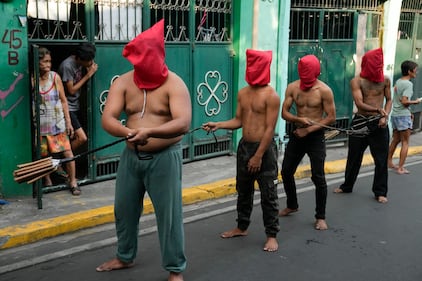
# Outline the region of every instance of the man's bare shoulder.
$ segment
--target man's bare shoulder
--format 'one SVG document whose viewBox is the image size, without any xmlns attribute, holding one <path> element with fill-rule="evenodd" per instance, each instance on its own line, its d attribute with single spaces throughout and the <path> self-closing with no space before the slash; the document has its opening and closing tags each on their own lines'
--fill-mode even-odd
<svg viewBox="0 0 422 281">
<path fill-rule="evenodd" d="M 318 88 L 322 94 L 332 94 L 332 89 L 324 82 L 320 80 L 317 80 L 316 85 L 315 83 L 314 88 Z"/>
<path fill-rule="evenodd" d="M 129 71 L 123 74 L 122 74 L 116 78 L 113 82 L 113 84 L 115 83 L 119 84 L 124 85 L 129 81 L 133 81 L 133 75 L 134 71 L 132 70 L 133 71 Z"/>
</svg>

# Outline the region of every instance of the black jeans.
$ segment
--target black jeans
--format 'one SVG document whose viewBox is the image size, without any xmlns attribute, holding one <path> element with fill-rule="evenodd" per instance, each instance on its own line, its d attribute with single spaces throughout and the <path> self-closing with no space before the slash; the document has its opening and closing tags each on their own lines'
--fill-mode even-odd
<svg viewBox="0 0 422 281">
<path fill-rule="evenodd" d="M 245 231 L 249 226 L 250 222 L 250 218 L 253 207 L 254 184 L 255 180 L 258 182 L 261 195 L 261 205 L 263 216 L 265 231 L 267 237 L 275 237 L 280 230 L 278 216 L 278 201 L 277 188 L 274 182 L 277 178 L 278 174 L 277 155 L 277 148 L 274 140 L 263 155 L 260 172 L 253 174 L 249 173 L 247 165 L 249 160 L 255 153 L 260 143 L 249 143 L 241 139 L 237 151 L 237 164 L 236 189 L 238 194 L 237 205 L 237 210 L 238 216 L 237 220 L 238 228 Z"/>
<path fill-rule="evenodd" d="M 294 175 L 300 162 L 306 153 L 310 159 L 311 169 L 312 174 L 311 179 L 316 187 L 315 191 L 316 201 L 315 218 L 320 219 L 325 219 L 325 214 L 327 194 L 327 186 L 325 176 L 324 166 L 326 155 L 326 148 L 324 136 L 324 130 L 318 130 L 320 131 L 313 132 L 302 138 L 298 138 L 292 134 L 287 145 L 284 156 L 281 173 L 287 200 L 287 208 L 296 209 L 299 207 L 297 197 Z"/>
<path fill-rule="evenodd" d="M 349 136 L 348 153 L 345 174 L 345 182 L 339 187 L 343 192 L 348 193 L 352 192 L 355 183 L 360 170 L 361 165 L 364 153 L 367 147 L 369 146 L 370 152 L 374 160 L 375 168 L 372 190 L 375 196 L 376 197 L 383 196 L 387 196 L 388 188 L 388 165 L 389 135 L 389 131 L 388 127 L 382 128 L 378 127 L 378 120 L 368 123 L 370 133 L 366 136 L 362 137 L 358 137 L 351 135 Z M 352 123 L 362 122 L 362 116 L 355 116 Z"/>
</svg>

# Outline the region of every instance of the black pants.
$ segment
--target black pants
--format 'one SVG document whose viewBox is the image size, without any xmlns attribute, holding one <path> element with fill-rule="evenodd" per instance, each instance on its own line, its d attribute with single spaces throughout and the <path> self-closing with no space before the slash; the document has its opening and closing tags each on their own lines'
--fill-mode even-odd
<svg viewBox="0 0 422 281">
<path fill-rule="evenodd" d="M 383 196 L 387 196 L 388 188 L 388 167 L 387 160 L 388 162 L 389 139 L 389 127 L 383 128 L 378 127 L 378 120 L 376 120 L 367 124 L 370 132 L 367 136 L 362 137 L 358 137 L 351 135 L 349 137 L 348 154 L 345 175 L 345 182 L 339 187 L 344 192 L 349 193 L 353 191 L 353 188 L 360 170 L 361 165 L 364 153 L 367 147 L 369 146 L 371 154 L 374 160 L 375 168 L 372 190 L 375 196 L 376 197 Z M 362 122 L 363 116 L 355 116 L 353 120 L 352 127 L 354 123 Z"/>
<path fill-rule="evenodd" d="M 238 218 L 237 219 L 238 228 L 245 231 L 249 226 L 250 222 L 250 218 L 253 207 L 254 184 L 255 180 L 258 182 L 261 195 L 261 204 L 265 229 L 266 237 L 275 237 L 280 230 L 278 218 L 278 201 L 277 188 L 274 182 L 277 178 L 278 173 L 277 156 L 277 148 L 275 142 L 273 141 L 263 156 L 260 172 L 253 174 L 249 173 L 247 165 L 249 160 L 255 153 L 260 143 L 249 143 L 241 139 L 237 151 L 237 164 L 236 189 L 238 194 L 237 207 Z"/>
<path fill-rule="evenodd" d="M 286 148 L 282 165 L 282 170 L 281 172 L 287 199 L 287 208 L 296 209 L 299 207 L 297 197 L 294 175 L 300 162 L 306 153 L 310 159 L 312 177 L 311 178 L 316 188 L 315 192 L 316 200 L 315 218 L 320 219 L 325 219 L 325 215 L 327 192 L 327 186 L 325 177 L 324 166 L 326 155 L 326 148 L 323 130 L 319 130 L 308 135 L 302 138 L 298 138 L 292 134 Z"/>
</svg>

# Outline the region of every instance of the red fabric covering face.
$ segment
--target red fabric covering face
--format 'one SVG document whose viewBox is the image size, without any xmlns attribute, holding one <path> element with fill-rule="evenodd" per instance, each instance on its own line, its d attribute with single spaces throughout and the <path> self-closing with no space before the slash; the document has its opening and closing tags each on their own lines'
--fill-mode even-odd
<svg viewBox="0 0 422 281">
<path fill-rule="evenodd" d="M 270 67 L 272 60 L 272 51 L 262 51 L 247 49 L 246 52 L 247 62 L 245 79 L 248 84 L 252 86 L 264 86 L 270 84 Z"/>
<path fill-rule="evenodd" d="M 300 79 L 300 89 L 303 90 L 307 90 L 313 87 L 316 82 L 321 71 L 320 70 L 320 63 L 317 57 L 313 55 L 306 55 L 299 60 L 298 67 L 298 71 Z"/>
<path fill-rule="evenodd" d="M 381 48 L 380 48 L 369 51 L 363 56 L 361 64 L 361 71 L 360 76 L 369 80 L 373 82 L 379 83 L 384 81 L 383 64 L 383 52 Z"/>
<path fill-rule="evenodd" d="M 165 62 L 164 35 L 164 20 L 160 20 L 160 21 L 140 34 L 126 45 L 123 50 L 123 56 L 127 58 L 134 66 L 134 82 L 139 88 L 149 90 L 154 89 L 162 85 L 168 76 L 168 68 Z"/>
</svg>

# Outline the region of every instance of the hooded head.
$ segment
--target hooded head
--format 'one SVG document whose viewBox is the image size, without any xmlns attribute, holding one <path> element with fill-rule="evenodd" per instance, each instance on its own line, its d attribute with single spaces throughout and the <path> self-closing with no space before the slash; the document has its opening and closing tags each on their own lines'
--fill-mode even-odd
<svg viewBox="0 0 422 281">
<path fill-rule="evenodd" d="M 248 84 L 252 86 L 264 86 L 269 84 L 270 80 L 270 67 L 272 60 L 272 51 L 262 51 L 247 49 L 246 52 L 247 63 L 246 68 L 246 72 L 245 79 Z"/>
<path fill-rule="evenodd" d="M 307 90 L 313 87 L 315 84 L 320 74 L 320 63 L 317 57 L 313 55 L 306 55 L 299 60 L 298 67 L 298 72 L 300 79 L 300 89 L 303 90 Z"/>
<path fill-rule="evenodd" d="M 362 58 L 361 67 L 360 77 L 364 78 L 376 83 L 383 82 L 384 80 L 383 65 L 384 67 L 383 60 L 383 52 L 381 48 L 379 48 L 367 52 Z"/>
<path fill-rule="evenodd" d="M 160 21 L 140 34 L 126 45 L 123 50 L 123 56 L 127 58 L 134 66 L 134 82 L 139 88 L 149 90 L 154 89 L 162 85 L 168 76 L 168 68 L 165 62 L 164 33 L 164 20 L 160 20 Z"/>
</svg>

